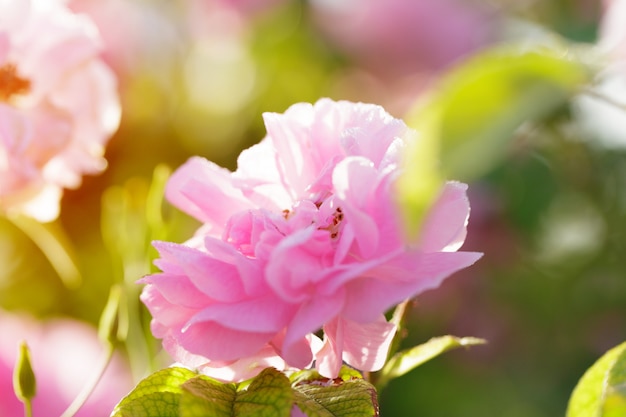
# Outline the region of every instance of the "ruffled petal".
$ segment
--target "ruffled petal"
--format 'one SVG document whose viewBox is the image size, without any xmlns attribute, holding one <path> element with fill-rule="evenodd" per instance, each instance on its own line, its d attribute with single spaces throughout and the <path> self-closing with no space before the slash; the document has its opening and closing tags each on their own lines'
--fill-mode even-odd
<svg viewBox="0 0 626 417">
<path fill-rule="evenodd" d="M 209 305 L 196 314 L 190 321 L 190 323 L 196 323 L 206 321 L 213 321 L 231 329 L 244 331 L 265 332 L 276 332 L 282 329 L 287 323 L 289 318 L 297 308 L 295 304 L 287 304 L 273 294 L 269 294 L 266 296 L 253 299 L 247 299 L 240 302 L 227 304 L 223 303 L 215 303 Z"/>
<path fill-rule="evenodd" d="M 166 253 L 171 257 L 176 259 L 180 267 L 191 283 L 192 283 L 207 296 L 214 300 L 226 302 L 232 302 L 242 299 L 245 295 L 237 267 L 234 264 L 225 262 L 220 259 L 212 257 L 208 254 L 184 245 L 162 242 L 154 243 L 161 254 Z"/>
<path fill-rule="evenodd" d="M 448 182 L 444 187 L 439 197 L 430 210 L 423 223 L 420 235 L 420 249 L 426 252 L 444 251 L 449 252 L 458 250 L 462 245 L 466 236 L 466 228 L 468 221 L 470 210 L 469 201 L 466 194 L 467 186 L 466 184 L 455 182 Z"/>
<path fill-rule="evenodd" d="M 182 329 L 180 333 L 173 335 L 179 344 L 191 353 L 203 356 L 212 361 L 234 361 L 246 357 L 252 356 L 271 340 L 275 333 L 251 332 L 247 332 L 230 329 L 213 322 L 199 322 L 190 325 Z"/>
<path fill-rule="evenodd" d="M 394 305 L 411 298 L 427 290 L 437 288 L 442 281 L 453 273 L 471 265 L 480 258 L 483 254 L 470 252 L 437 252 L 418 255 L 410 253 L 398 257 L 393 261 L 372 269 L 361 278 L 350 282 L 346 285 L 347 295 L 346 302 L 342 316 L 360 323 L 366 323 L 374 321 L 380 315 Z"/>
<path fill-rule="evenodd" d="M 370 323 L 364 324 L 357 323 L 346 319 L 342 319 L 344 336 L 343 355 L 344 362 L 357 369 L 365 371 L 378 371 L 383 367 L 386 361 L 390 345 L 395 335 L 397 329 L 395 325 L 386 321 L 384 316 L 380 315 L 377 320 Z"/>
<path fill-rule="evenodd" d="M 322 349 L 315 355 L 316 364 L 316 368 L 322 376 L 332 379 L 337 378 L 341 369 L 343 363 L 342 358 L 342 354 L 344 343 L 344 335 L 342 321 L 338 317 L 324 324 L 324 343 Z"/>
<path fill-rule="evenodd" d="M 203 222 L 213 224 L 219 231 L 223 228 L 231 215 L 236 212 L 248 209 L 253 207 L 242 194 L 240 189 L 232 185 L 231 172 L 203 158 L 197 157 L 192 157 L 172 174 L 167 184 L 165 193 L 168 201 L 181 210 Z"/>
<path fill-rule="evenodd" d="M 281 354 L 290 365 L 297 367 L 305 367 L 310 360 L 303 360 L 293 353 L 292 348 L 295 343 L 301 340 L 308 334 L 313 333 L 321 328 L 324 324 L 336 317 L 343 307 L 345 296 L 343 289 L 333 294 L 325 295 L 320 295 L 311 298 L 311 300 L 301 305 L 293 317 L 288 326 L 282 347 Z"/>
</svg>

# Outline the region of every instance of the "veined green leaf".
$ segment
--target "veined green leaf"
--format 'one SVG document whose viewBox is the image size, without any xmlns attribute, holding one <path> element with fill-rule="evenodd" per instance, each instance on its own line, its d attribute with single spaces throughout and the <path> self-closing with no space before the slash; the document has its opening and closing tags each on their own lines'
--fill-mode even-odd
<svg viewBox="0 0 626 417">
<path fill-rule="evenodd" d="M 289 379 L 282 373 L 273 368 L 267 368 L 254 378 L 246 390 L 238 392 L 237 398 L 233 408 L 233 417 L 289 417 L 293 403 L 293 395 Z"/>
<path fill-rule="evenodd" d="M 172 367 L 161 370 L 145 378 L 125 397 L 120 402 L 115 408 L 110 417 L 179 417 L 179 403 L 182 390 L 181 385 L 188 380 L 197 376 L 197 374 L 185 368 Z"/>
<path fill-rule="evenodd" d="M 202 376 L 197 377 L 186 382 L 182 385 L 183 391 L 180 404 L 180 417 L 289 417 L 293 403 L 293 394 L 289 380 L 284 374 L 273 368 L 267 368 L 257 375 L 245 389 L 241 390 L 234 384 L 223 384 Z"/>
<path fill-rule="evenodd" d="M 314 370 L 302 371 L 291 377 L 294 389 L 295 403 L 303 413 L 310 417 L 377 417 L 379 413 L 376 388 L 361 377 L 359 372 L 345 366 L 341 370 L 339 377 L 333 380 L 323 377 Z"/>
<path fill-rule="evenodd" d="M 199 376 L 188 381 L 183 384 L 183 392 L 180 403 L 180 417 L 202 416 L 209 417 L 229 417 L 233 415 L 233 408 L 237 393 L 237 388 L 235 384 L 223 384 L 212 380 L 203 376 Z"/>
</svg>

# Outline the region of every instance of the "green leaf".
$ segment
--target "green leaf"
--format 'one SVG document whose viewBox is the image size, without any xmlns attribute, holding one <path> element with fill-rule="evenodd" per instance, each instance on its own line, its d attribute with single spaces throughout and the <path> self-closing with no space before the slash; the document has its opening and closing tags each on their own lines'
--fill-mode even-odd
<svg viewBox="0 0 626 417">
<path fill-rule="evenodd" d="M 304 370 L 291 376 L 296 405 L 309 417 L 370 417 L 379 415 L 379 410 L 376 389 L 368 382 L 363 380 L 359 372 L 348 367 L 344 366 L 341 371 L 339 377 L 335 379 L 330 379 L 323 377 L 315 370 Z"/>
<path fill-rule="evenodd" d="M 483 339 L 468 337 L 459 338 L 457 337 L 448 335 L 430 339 L 425 343 L 397 353 L 391 357 L 379 374 L 376 384 L 377 390 L 381 390 L 393 379 L 402 376 L 415 368 L 447 351 L 461 347 L 465 347 L 484 344 L 487 342 Z"/>
<path fill-rule="evenodd" d="M 467 181 L 477 178 L 492 168 L 505 157 L 507 146 L 516 130 L 526 122 L 547 118 L 564 105 L 571 96 L 579 91 L 580 87 L 590 81 L 592 74 L 588 67 L 568 54 L 567 45 L 562 50 L 548 49 L 521 51 L 512 46 L 495 48 L 476 55 L 451 71 L 443 80 L 437 91 L 433 93 L 407 116 L 407 123 L 421 132 L 422 141 L 434 143 L 428 146 L 438 147 L 441 166 L 445 177 Z M 421 158 L 417 155 L 411 155 L 410 160 Z"/>
<path fill-rule="evenodd" d="M 238 393 L 237 399 L 234 405 L 234 412 L 233 416 L 242 417 L 289 417 L 293 401 L 293 395 L 289 379 L 282 373 L 273 368 L 267 368 L 254 378 L 252 382 L 246 390 Z"/>
<path fill-rule="evenodd" d="M 588 369 L 578 383 L 573 392 L 568 405 L 567 417 L 617 417 L 626 415 L 626 342 L 610 350 Z"/>
<path fill-rule="evenodd" d="M 235 384 L 223 384 L 203 376 L 199 376 L 184 383 L 182 387 L 183 391 L 180 403 L 180 417 L 204 416 L 209 417 L 229 417 L 233 415 L 233 407 L 237 393 L 237 388 Z"/>
<path fill-rule="evenodd" d="M 291 382 L 285 374 L 273 368 L 267 368 L 254 378 L 239 384 L 223 383 L 181 368 L 169 368 L 158 372 L 142 380 L 133 391 L 118 404 L 110 417 L 289 417 L 295 405 L 310 417 L 367 417 L 378 416 L 378 406 L 375 388 L 363 379 L 357 371 L 344 367 L 339 377 L 333 380 L 321 376 L 314 370 L 298 372 Z"/>
<path fill-rule="evenodd" d="M 181 417 L 289 417 L 293 403 L 293 394 L 289 379 L 282 373 L 273 368 L 266 368 L 252 380 L 246 389 L 238 391 L 236 384 L 223 384 L 202 376 L 192 379 L 183 384 L 183 393 L 180 404 Z"/>
<path fill-rule="evenodd" d="M 35 243 L 53 267 L 64 284 L 69 289 L 77 289 L 82 284 L 82 279 L 75 256 L 73 247 L 69 238 L 66 234 L 59 221 L 47 223 L 42 223 L 30 217 L 21 215 L 14 215 L 7 218 Z"/>
<path fill-rule="evenodd" d="M 328 381 L 328 378 L 324 377 L 315 369 L 305 369 L 291 374 L 290 379 L 293 386 L 297 385 L 301 383 L 307 383 L 311 381 Z M 363 379 L 362 374 L 357 370 L 345 365 L 343 365 L 337 378 L 343 381 L 349 381 L 353 379 Z"/>
<path fill-rule="evenodd" d="M 309 417 L 373 417 L 379 415 L 379 409 L 376 390 L 373 385 L 362 379 L 356 379 L 345 381 L 339 380 L 313 381 L 298 384 L 294 388 L 296 405 Z"/>
<path fill-rule="evenodd" d="M 397 183 L 398 199 L 406 224 L 407 238 L 412 239 L 417 238 L 423 220 L 438 196 L 444 182 L 444 178 L 439 166 L 439 147 L 437 134 L 428 130 L 429 126 L 424 125 L 419 132 L 420 136 L 410 141 L 404 164 L 402 173 Z"/>
<path fill-rule="evenodd" d="M 30 351 L 25 341 L 20 344 L 19 353 L 13 375 L 13 385 L 16 396 L 24 403 L 29 402 L 36 394 L 36 379 L 32 367 L 30 356 Z"/>
<path fill-rule="evenodd" d="M 137 386 L 124 398 L 120 402 L 115 408 L 110 417 L 142 417 L 146 416 L 157 417 L 179 417 L 179 404 L 182 391 L 181 385 L 188 380 L 197 376 L 197 374 L 184 368 L 171 367 L 158 371 L 139 382 Z"/>
</svg>

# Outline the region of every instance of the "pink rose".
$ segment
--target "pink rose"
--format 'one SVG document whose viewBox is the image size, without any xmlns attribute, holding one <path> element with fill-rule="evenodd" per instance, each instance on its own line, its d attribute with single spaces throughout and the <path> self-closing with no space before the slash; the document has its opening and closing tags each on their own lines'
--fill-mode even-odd
<svg viewBox="0 0 626 417">
<path fill-rule="evenodd" d="M 58 217 L 60 195 L 63 188 L 75 188 L 80 184 L 82 175 L 98 173 L 105 168 L 107 162 L 103 158 L 104 146 L 119 124 L 120 112 L 115 81 L 109 69 L 98 59 L 99 41 L 97 30 L 85 17 L 73 14 L 58 0 L 7 0 L 2 2 L 0 17 L 0 213 L 22 212 L 44 222 Z"/>
<path fill-rule="evenodd" d="M 392 117 L 379 106 L 322 99 L 315 104 L 296 104 L 282 114 L 264 114 L 268 135 L 258 144 L 241 153 L 234 173 L 201 158 L 192 158 L 173 174 L 165 193 L 174 205 L 205 223 L 186 244 L 155 242 L 161 257 L 155 263 L 164 272 L 148 276 L 140 281 L 147 284 L 141 297 L 153 315 L 152 328 L 174 359 L 191 366 L 236 367 L 252 358 L 281 357 L 286 367 L 305 368 L 314 360 L 321 375 L 336 378 L 343 361 L 360 370 L 373 371 L 382 368 L 396 327 L 385 320 L 383 313 L 401 301 L 438 286 L 448 275 L 475 262 L 481 254 L 456 251 L 465 238 L 469 207 L 464 184 L 449 182 L 443 189 L 424 226 L 419 245 L 407 245 L 394 198 L 394 186 L 400 172 L 401 157 L 407 141 L 416 134 L 401 121 Z M 313 334 L 321 329 L 325 332 L 323 342 Z M 240 379 L 239 373 L 234 372 L 232 379 Z"/>
<path fill-rule="evenodd" d="M 408 0 L 312 0 L 311 4 L 316 24 L 333 44 L 367 67 L 390 77 L 411 73 L 436 70 L 444 67 L 486 45 L 492 39 L 495 20 L 493 14 L 477 2 L 470 2 L 459 0 L 420 1 Z"/>
<path fill-rule="evenodd" d="M 620 66 L 620 70 L 623 74 L 626 58 L 626 28 L 623 23 L 626 16 L 626 2 L 619 0 L 604 0 L 604 11 L 599 29 L 599 38 L 597 43 L 600 50 L 608 55 L 610 60 L 609 64 Z"/>
<path fill-rule="evenodd" d="M 35 417 L 59 416 L 94 377 L 103 358 L 104 349 L 97 336 L 96 330 L 87 324 L 69 319 L 56 319 L 43 322 L 37 321 L 30 317 L 0 311 L 0 391 L 0 416 L 7 417 L 24 415 L 23 405 L 15 396 L 12 385 L 12 376 L 21 340 L 26 341 L 31 353 L 31 359 L 37 382 L 37 392 L 33 402 L 33 413 Z M 85 405 L 80 409 L 76 416 L 107 417 L 118 401 L 132 389 L 133 382 L 128 370 L 128 366 L 123 357 L 116 354 L 103 377 Z"/>
</svg>

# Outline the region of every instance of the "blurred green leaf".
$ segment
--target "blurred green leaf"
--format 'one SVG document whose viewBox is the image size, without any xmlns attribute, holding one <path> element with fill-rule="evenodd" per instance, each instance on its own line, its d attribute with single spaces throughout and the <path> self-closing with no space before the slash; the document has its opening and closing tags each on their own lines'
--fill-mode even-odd
<svg viewBox="0 0 626 417">
<path fill-rule="evenodd" d="M 109 343 L 114 345 L 118 342 L 125 340 L 128 333 L 128 319 L 127 314 L 120 314 L 123 307 L 122 299 L 123 295 L 123 290 L 121 285 L 117 284 L 111 287 L 109 297 L 100 319 L 98 329 L 98 337 L 105 343 Z"/>
<path fill-rule="evenodd" d="M 610 350 L 588 369 L 578 383 L 573 392 L 568 405 L 567 417 L 617 417 L 626 415 L 626 342 Z"/>
<path fill-rule="evenodd" d="M 59 222 L 42 223 L 32 218 L 22 215 L 8 216 L 10 221 L 31 239 L 46 257 L 65 285 L 69 289 L 76 289 L 82 284 L 82 278 L 74 258 L 74 251 L 70 240 L 61 226 Z"/>
<path fill-rule="evenodd" d="M 408 124 L 422 133 L 421 141 L 432 142 L 438 147 L 441 166 L 445 177 L 467 181 L 474 179 L 484 174 L 504 158 L 507 145 L 517 129 L 526 122 L 547 118 L 566 103 L 568 99 L 590 80 L 592 74 L 588 67 L 568 54 L 567 49 L 555 50 L 551 49 L 520 51 L 513 46 L 495 48 L 476 55 L 454 69 L 444 77 L 439 88 L 413 109 L 406 118 Z M 420 157 L 411 153 L 409 161 Z"/>
<path fill-rule="evenodd" d="M 447 351 L 461 347 L 467 347 L 487 343 L 484 339 L 469 337 L 458 338 L 458 337 L 448 335 L 434 338 L 425 343 L 403 351 L 399 352 L 389 359 L 384 368 L 380 371 L 376 386 L 378 390 L 382 390 L 392 379 L 399 377 L 409 372 L 417 367 Z"/>
<path fill-rule="evenodd" d="M 419 137 L 410 141 L 408 156 L 404 162 L 404 170 L 397 183 L 400 206 L 404 212 L 404 217 L 407 224 L 407 234 L 409 238 L 416 238 L 423 219 L 437 197 L 444 182 L 444 178 L 439 168 L 437 132 L 427 130 L 433 128 L 433 126 L 423 126 Z"/>
<path fill-rule="evenodd" d="M 22 402 L 26 403 L 36 396 L 36 379 L 32 367 L 30 356 L 30 352 L 26 342 L 23 341 L 20 345 L 19 352 L 13 376 L 13 384 L 16 395 Z"/>
</svg>

